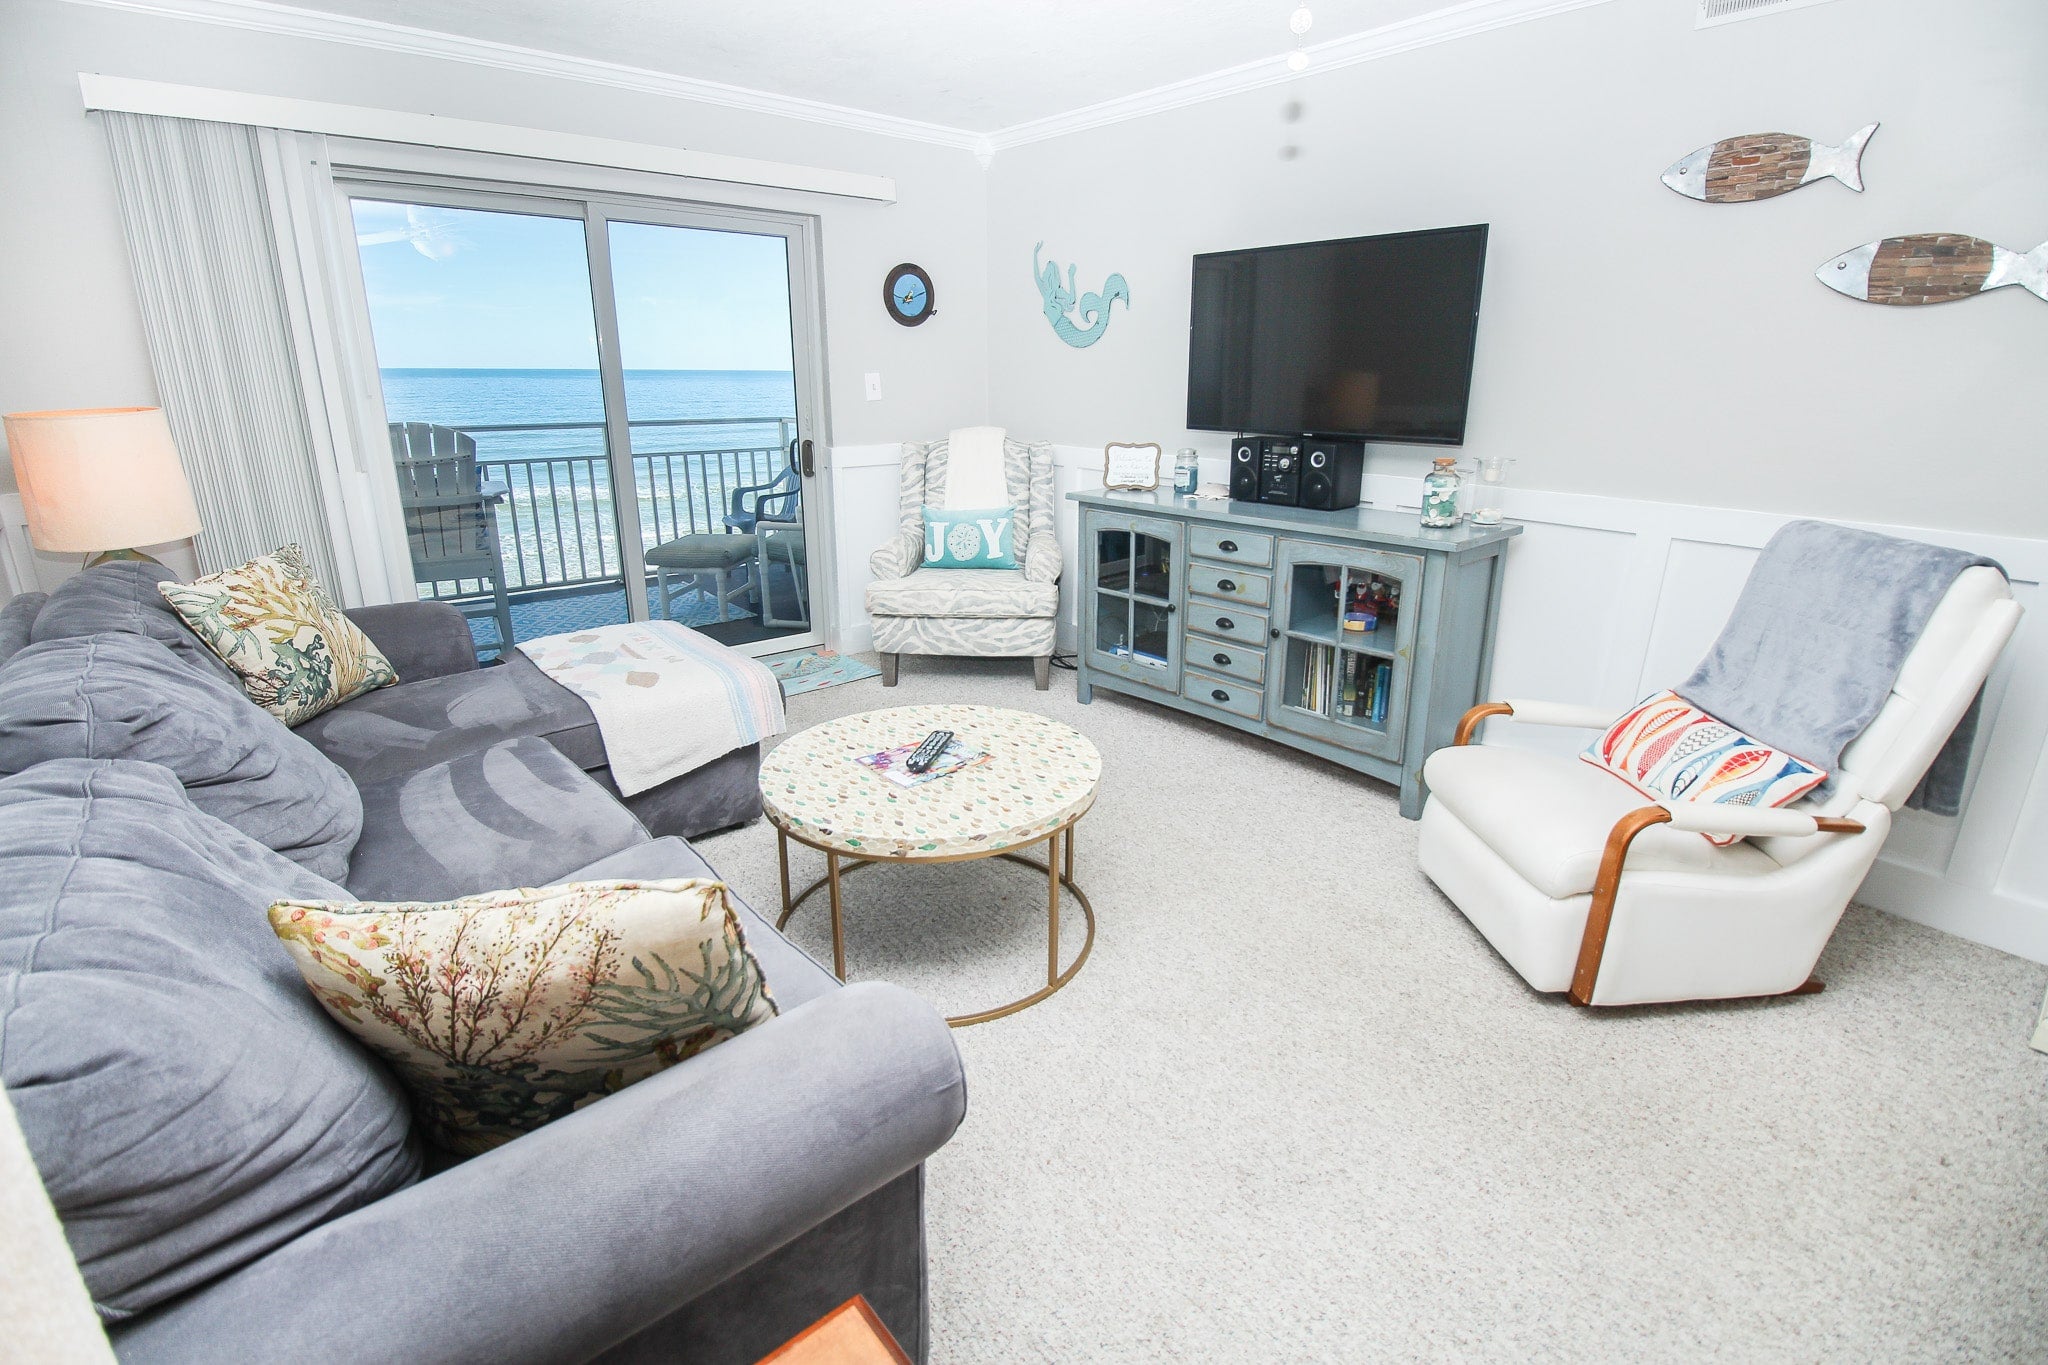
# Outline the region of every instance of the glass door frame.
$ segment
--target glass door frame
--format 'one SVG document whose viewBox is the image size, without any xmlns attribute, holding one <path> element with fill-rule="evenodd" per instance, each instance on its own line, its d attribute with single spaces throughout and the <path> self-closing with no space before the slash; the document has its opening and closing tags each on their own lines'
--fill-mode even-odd
<svg viewBox="0 0 2048 1365">
<path fill-rule="evenodd" d="M 808 215 L 558 186 L 512 183 L 381 169 L 346 169 L 335 167 L 336 212 L 348 223 L 357 343 L 370 351 L 359 360 L 381 422 L 384 406 L 364 281 L 354 257 L 351 200 L 361 198 L 474 210 L 529 214 L 582 221 L 603 396 L 605 437 L 628 618 L 638 622 L 649 618 L 645 560 L 611 261 L 609 227 L 614 222 L 782 237 L 786 245 L 797 440 L 813 449 L 811 461 L 799 459 L 801 523 L 805 540 L 810 630 L 732 647 L 755 657 L 821 645 L 833 634 L 836 581 L 828 459 L 818 457 L 829 448 L 818 219 Z M 395 469 L 381 449 L 363 463 L 375 470 L 386 540 L 404 558 L 406 542 Z"/>
</svg>

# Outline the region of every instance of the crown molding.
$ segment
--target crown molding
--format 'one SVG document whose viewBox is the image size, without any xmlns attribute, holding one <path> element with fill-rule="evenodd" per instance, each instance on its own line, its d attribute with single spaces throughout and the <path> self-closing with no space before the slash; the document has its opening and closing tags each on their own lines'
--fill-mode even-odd
<svg viewBox="0 0 2048 1365">
<path fill-rule="evenodd" d="M 1282 54 L 998 130 L 988 137 L 994 152 L 1264 88 L 1573 10 L 1609 3 L 1605 0 L 1467 0 L 1463 3 L 1425 15 L 1306 47 L 1311 63 L 1301 72 L 1290 71 Z"/>
<path fill-rule="evenodd" d="M 1282 54 L 985 133 L 652 70 L 258 0 L 66 0 L 71 3 L 448 60 L 659 95 L 968 151 L 986 168 L 999 151 L 1267 87 L 1569 11 L 1605 4 L 1611 0 L 1470 0 L 1424 15 L 1307 47 L 1311 65 L 1303 72 L 1290 71 Z"/>
<path fill-rule="evenodd" d="M 480 151 L 575 164 L 640 170 L 694 179 L 743 184 L 893 203 L 896 199 L 895 183 L 889 178 L 512 125 L 83 73 L 78 73 L 81 95 L 86 110 L 125 112 L 273 128 L 424 146 Z"/>
<path fill-rule="evenodd" d="M 67 0 L 74 4 L 199 22 L 250 31 L 320 40 L 408 55 L 438 58 L 521 73 L 570 80 L 782 117 L 973 152 L 980 147 L 984 134 L 792 96 L 624 65 L 366 19 L 331 14 L 260 0 Z"/>
</svg>

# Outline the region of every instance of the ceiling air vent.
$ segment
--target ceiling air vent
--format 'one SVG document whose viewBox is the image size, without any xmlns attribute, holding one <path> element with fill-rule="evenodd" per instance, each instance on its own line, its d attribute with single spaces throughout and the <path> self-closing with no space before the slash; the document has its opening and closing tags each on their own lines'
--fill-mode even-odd
<svg viewBox="0 0 2048 1365">
<path fill-rule="evenodd" d="M 1830 0 L 1697 0 L 1696 28 L 1705 28 L 1762 17 L 1790 10 L 1830 2 Z"/>
</svg>

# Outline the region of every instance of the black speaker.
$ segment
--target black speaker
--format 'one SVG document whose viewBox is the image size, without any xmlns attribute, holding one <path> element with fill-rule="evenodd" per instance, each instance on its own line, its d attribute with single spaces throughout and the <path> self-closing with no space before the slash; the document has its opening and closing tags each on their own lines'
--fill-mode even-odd
<svg viewBox="0 0 2048 1365">
<path fill-rule="evenodd" d="M 1255 503 L 1259 496 L 1259 474 L 1261 455 L 1261 440 L 1256 437 L 1240 437 L 1231 446 L 1229 480 L 1231 499 Z"/>
<path fill-rule="evenodd" d="M 1303 462 L 1304 442 L 1301 438 L 1267 437 L 1261 443 L 1261 458 L 1257 501 L 1267 505 L 1294 506 L 1299 503 Z"/>
<path fill-rule="evenodd" d="M 1363 443 L 1310 441 L 1304 443 L 1298 505 L 1304 508 L 1323 510 L 1344 510 L 1358 506 L 1362 482 Z"/>
</svg>

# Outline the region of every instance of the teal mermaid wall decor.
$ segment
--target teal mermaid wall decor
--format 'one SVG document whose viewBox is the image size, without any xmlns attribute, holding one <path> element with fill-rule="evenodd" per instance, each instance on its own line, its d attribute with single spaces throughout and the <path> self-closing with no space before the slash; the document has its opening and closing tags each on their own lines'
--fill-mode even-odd
<svg viewBox="0 0 2048 1365">
<path fill-rule="evenodd" d="M 1063 286 L 1056 262 L 1049 260 L 1039 264 L 1043 241 L 1034 246 L 1034 275 L 1043 303 L 1043 310 L 1056 335 L 1068 345 L 1078 348 L 1090 346 L 1102 336 L 1108 326 L 1110 305 L 1119 299 L 1130 307 L 1130 295 L 1127 283 L 1121 273 L 1110 273 L 1100 293 L 1075 294 L 1076 267 L 1070 263 Z M 1081 325 L 1067 315 L 1071 312 L 1080 319 Z"/>
</svg>

